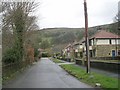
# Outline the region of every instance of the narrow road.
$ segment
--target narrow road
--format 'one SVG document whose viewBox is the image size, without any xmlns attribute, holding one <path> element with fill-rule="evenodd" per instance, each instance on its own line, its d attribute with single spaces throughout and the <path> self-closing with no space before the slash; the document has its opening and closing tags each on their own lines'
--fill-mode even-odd
<svg viewBox="0 0 120 90">
<path fill-rule="evenodd" d="M 56 64 L 47 58 L 43 58 L 35 64 L 29 68 L 15 79 L 3 86 L 3 88 L 92 88 L 92 87 L 81 82 L 72 76 L 70 75 L 65 71 L 57 64 Z"/>
</svg>

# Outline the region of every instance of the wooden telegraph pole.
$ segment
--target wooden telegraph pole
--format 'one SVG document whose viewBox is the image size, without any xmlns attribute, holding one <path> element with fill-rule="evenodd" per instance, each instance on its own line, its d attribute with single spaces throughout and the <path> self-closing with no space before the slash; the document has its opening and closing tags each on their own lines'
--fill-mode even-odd
<svg viewBox="0 0 120 90">
<path fill-rule="evenodd" d="M 85 36 L 86 44 L 85 42 L 86 48 L 86 56 L 87 66 L 86 70 L 87 68 L 86 72 L 87 70 L 87 73 L 90 73 L 90 64 L 89 51 L 89 45 L 88 32 L 88 21 L 87 8 L 87 4 L 86 0 L 84 0 L 84 8 L 85 22 Z"/>
</svg>

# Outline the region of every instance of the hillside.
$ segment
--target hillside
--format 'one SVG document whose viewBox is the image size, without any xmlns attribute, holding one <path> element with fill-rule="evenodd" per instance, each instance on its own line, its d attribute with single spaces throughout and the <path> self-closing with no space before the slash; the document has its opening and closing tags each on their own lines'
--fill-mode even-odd
<svg viewBox="0 0 120 90">
<path fill-rule="evenodd" d="M 84 28 L 47 28 L 45 29 L 41 29 L 43 30 L 36 31 L 31 35 L 29 39 L 33 42 L 33 44 L 37 46 L 39 48 L 48 49 L 53 52 L 58 52 L 66 46 L 66 45 L 75 41 L 80 41 L 84 36 Z M 111 24 L 103 25 L 99 26 L 91 27 L 88 29 L 89 35 L 90 36 L 97 32 L 100 29 L 109 31 L 113 33 L 118 33 L 117 28 L 117 24 L 115 23 Z"/>
</svg>

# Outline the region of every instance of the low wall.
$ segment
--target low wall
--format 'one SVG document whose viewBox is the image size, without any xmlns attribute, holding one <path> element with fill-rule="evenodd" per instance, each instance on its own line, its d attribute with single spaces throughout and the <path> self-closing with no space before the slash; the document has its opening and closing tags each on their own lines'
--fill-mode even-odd
<svg viewBox="0 0 120 90">
<path fill-rule="evenodd" d="M 103 70 L 112 72 L 116 73 L 120 73 L 120 63 L 113 63 L 101 62 L 91 61 L 90 64 L 91 67 L 94 68 L 100 69 Z M 82 63 L 82 60 L 78 59 L 74 60 L 76 61 L 76 64 L 80 65 L 84 65 Z M 85 64 L 86 66 L 86 62 L 85 60 Z"/>
<path fill-rule="evenodd" d="M 69 58 L 56 58 L 62 60 L 69 62 L 71 62 L 71 59 Z"/>
<path fill-rule="evenodd" d="M 69 58 L 65 58 L 62 60 L 69 62 L 71 62 L 71 59 Z"/>
<path fill-rule="evenodd" d="M 96 57 L 90 59 L 104 60 L 120 60 L 120 56 L 116 56 L 118 57 Z"/>
</svg>

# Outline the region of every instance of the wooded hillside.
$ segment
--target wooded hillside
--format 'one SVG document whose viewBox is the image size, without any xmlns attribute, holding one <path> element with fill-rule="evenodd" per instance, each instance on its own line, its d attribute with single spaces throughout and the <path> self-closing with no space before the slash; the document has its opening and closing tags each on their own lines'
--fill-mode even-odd
<svg viewBox="0 0 120 90">
<path fill-rule="evenodd" d="M 31 35 L 31 38 L 29 38 L 36 46 L 44 49 L 52 49 L 52 51 L 58 52 L 68 44 L 71 43 L 75 41 L 80 41 L 84 36 L 84 28 L 45 28 L 47 29 L 38 30 L 40 31 L 35 31 L 34 34 Z M 100 30 L 100 29 L 109 31 L 113 33 L 117 33 L 116 34 L 118 33 L 117 24 L 118 23 L 114 23 L 112 24 L 102 25 L 100 26 L 90 27 L 88 31 L 89 31 L 89 36 L 93 35 L 95 33 L 99 30 Z"/>
</svg>

